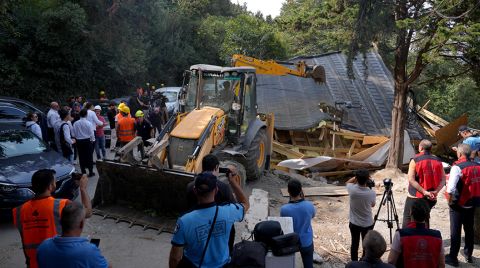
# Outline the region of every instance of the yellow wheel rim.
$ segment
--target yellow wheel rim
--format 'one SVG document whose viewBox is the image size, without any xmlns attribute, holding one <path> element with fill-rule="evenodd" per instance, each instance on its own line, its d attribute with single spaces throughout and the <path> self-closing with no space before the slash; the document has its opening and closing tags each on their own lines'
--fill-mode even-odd
<svg viewBox="0 0 480 268">
<path fill-rule="evenodd" d="M 259 155 L 257 160 L 257 164 L 258 168 L 264 167 L 263 166 L 265 158 L 265 145 L 263 141 L 259 144 Z"/>
</svg>

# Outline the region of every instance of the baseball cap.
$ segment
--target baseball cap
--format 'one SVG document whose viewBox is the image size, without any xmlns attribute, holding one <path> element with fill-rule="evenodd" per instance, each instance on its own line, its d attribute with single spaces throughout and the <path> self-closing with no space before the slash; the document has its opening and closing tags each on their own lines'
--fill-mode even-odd
<svg viewBox="0 0 480 268">
<path fill-rule="evenodd" d="M 469 129 L 466 125 L 462 125 L 458 128 L 458 132 L 461 132 L 469 130 Z"/>
<path fill-rule="evenodd" d="M 195 189 L 197 193 L 207 193 L 212 191 L 216 188 L 217 184 L 217 177 L 211 173 L 209 172 L 206 172 L 198 174 L 195 180 Z"/>
<path fill-rule="evenodd" d="M 93 108 L 96 110 L 101 110 L 101 106 L 97 105 Z"/>
</svg>

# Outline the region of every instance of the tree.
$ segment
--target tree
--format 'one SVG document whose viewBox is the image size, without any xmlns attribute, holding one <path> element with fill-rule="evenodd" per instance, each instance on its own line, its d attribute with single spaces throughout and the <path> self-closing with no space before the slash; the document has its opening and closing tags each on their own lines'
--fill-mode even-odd
<svg viewBox="0 0 480 268">
<path fill-rule="evenodd" d="M 228 62 L 232 54 L 242 54 L 263 59 L 279 59 L 286 57 L 286 47 L 279 34 L 277 33 L 272 25 L 266 23 L 266 21 L 258 16 L 253 16 L 250 14 L 242 14 L 230 20 L 229 19 L 225 25 L 225 36 L 220 53 L 221 58 Z"/>
<path fill-rule="evenodd" d="M 399 167 L 402 163 L 404 130 L 406 121 L 406 107 L 408 90 L 419 78 L 426 66 L 435 59 L 441 57 L 457 60 L 462 57 L 465 46 L 470 47 L 475 46 L 467 41 L 474 36 L 478 37 L 479 29 L 479 21 L 472 18 L 479 3 L 472 1 L 459 2 L 455 1 L 404 0 L 390 1 L 366 0 L 360 2 L 356 26 L 350 49 L 350 58 L 366 48 L 379 39 L 379 34 L 383 34 L 386 30 L 383 24 L 371 22 L 390 17 L 390 20 L 396 23 L 394 56 L 395 60 L 393 71 L 394 81 L 394 99 L 392 115 L 391 145 L 388 157 L 387 167 Z"/>
</svg>

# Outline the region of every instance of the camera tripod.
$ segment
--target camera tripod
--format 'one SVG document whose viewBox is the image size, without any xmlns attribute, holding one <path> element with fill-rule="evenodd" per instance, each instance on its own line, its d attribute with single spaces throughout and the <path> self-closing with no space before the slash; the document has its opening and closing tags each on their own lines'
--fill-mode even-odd
<svg viewBox="0 0 480 268">
<path fill-rule="evenodd" d="M 397 229 L 401 229 L 399 227 L 399 220 L 395 204 L 392 190 L 392 186 L 388 187 L 386 185 L 378 210 L 375 216 L 374 217 L 374 222 L 373 227 L 374 227 L 377 221 L 382 221 L 387 223 L 387 225 L 390 230 L 390 243 L 392 243 L 392 235 L 393 223 L 395 220 L 397 228 Z M 386 206 L 387 210 L 387 218 L 385 219 L 379 219 L 378 217 L 381 210 L 382 206 Z"/>
</svg>

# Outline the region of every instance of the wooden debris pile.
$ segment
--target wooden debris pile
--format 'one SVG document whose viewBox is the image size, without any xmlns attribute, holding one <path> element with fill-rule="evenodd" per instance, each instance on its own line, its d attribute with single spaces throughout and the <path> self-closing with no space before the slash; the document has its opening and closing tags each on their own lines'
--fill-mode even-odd
<svg viewBox="0 0 480 268">
<path fill-rule="evenodd" d="M 360 168 L 366 168 L 372 170 L 383 168 L 389 146 L 389 136 L 373 136 L 340 128 L 336 122 L 321 121 L 317 128 L 304 131 L 288 130 L 274 130 L 273 154 L 271 161 L 272 168 L 288 172 L 292 169 L 300 170 L 304 173 L 318 172 L 315 175 L 325 177 L 347 175 Z M 450 123 L 426 109 L 427 102 L 424 106 L 416 108 L 420 124 L 436 145 L 434 153 L 441 154 L 448 153 L 450 146 L 458 141 L 457 132 L 459 126 L 467 124 L 468 119 L 465 114 Z M 405 146 L 407 151 L 404 155 L 404 163 L 408 163 L 409 159 L 413 156 L 420 140 L 410 140 L 406 134 Z"/>
</svg>

